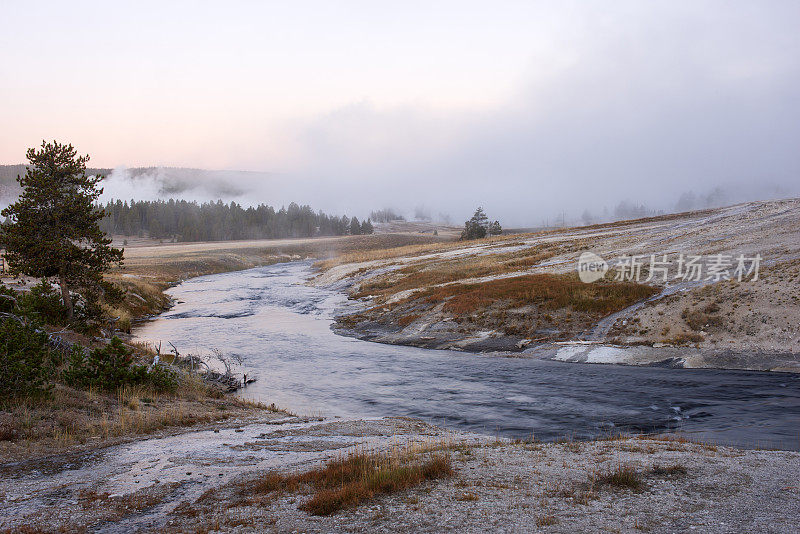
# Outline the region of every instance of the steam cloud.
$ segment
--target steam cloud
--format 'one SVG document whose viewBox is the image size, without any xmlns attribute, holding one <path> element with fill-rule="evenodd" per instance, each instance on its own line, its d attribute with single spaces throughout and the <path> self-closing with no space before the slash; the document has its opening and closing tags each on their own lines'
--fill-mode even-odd
<svg viewBox="0 0 800 534">
<path fill-rule="evenodd" d="M 392 207 L 409 215 L 417 205 L 452 215 L 454 221 L 464 220 L 478 204 L 506 225 L 536 225 L 564 214 L 575 221 L 585 209 L 597 215 L 612 211 L 623 200 L 655 210 L 669 210 L 800 194 L 800 31 L 800 3 L 775 1 L 766 3 L 709 2 L 676 4 L 662 3 L 582 4 L 557 38 L 558 49 L 532 57 L 526 80 L 506 102 L 489 107 L 448 110 L 413 104 L 380 106 L 365 99 L 294 125 L 294 160 L 283 176 L 238 173 L 186 178 L 182 190 L 168 188 L 158 174 L 124 180 L 113 174 L 107 185 L 109 195 L 190 196 L 199 199 L 235 199 L 244 203 L 306 203 L 329 212 L 366 216 L 373 208 Z"/>
</svg>

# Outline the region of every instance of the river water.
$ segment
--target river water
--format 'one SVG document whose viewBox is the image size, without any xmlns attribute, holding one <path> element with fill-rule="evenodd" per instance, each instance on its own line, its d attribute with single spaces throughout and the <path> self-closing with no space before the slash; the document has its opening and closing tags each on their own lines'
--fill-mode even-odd
<svg viewBox="0 0 800 534">
<path fill-rule="evenodd" d="M 340 292 L 305 285 L 312 271 L 309 262 L 296 262 L 191 279 L 168 291 L 177 303 L 171 310 L 136 329 L 138 340 L 172 342 L 182 353 L 209 354 L 214 349 L 242 356 L 248 373 L 259 378 L 240 394 L 307 415 L 336 417 L 412 416 L 449 427 L 511 437 L 531 437 L 542 440 L 570 437 L 580 439 L 620 432 L 678 431 L 714 443 L 800 450 L 800 376 L 759 372 L 674 369 L 567 363 L 385 345 L 339 336 L 330 331 L 334 310 L 346 300 Z"/>
</svg>

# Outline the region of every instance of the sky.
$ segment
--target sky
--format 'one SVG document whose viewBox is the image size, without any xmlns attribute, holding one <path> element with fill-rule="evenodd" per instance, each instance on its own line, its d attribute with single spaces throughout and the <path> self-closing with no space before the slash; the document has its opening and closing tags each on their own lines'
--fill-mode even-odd
<svg viewBox="0 0 800 534">
<path fill-rule="evenodd" d="M 48 139 L 70 142 L 101 167 L 174 166 L 210 169 L 264 171 L 265 175 L 229 175 L 244 202 L 284 203 L 294 200 L 327 210 L 363 214 L 374 208 L 393 206 L 409 210 L 419 205 L 460 218 L 482 203 L 491 216 L 516 224 L 537 224 L 562 212 L 600 211 L 626 199 L 669 210 L 681 193 L 724 190 L 731 200 L 800 194 L 800 1 L 652 1 L 468 2 L 295 1 L 23 2 L 0 0 L 0 163 L 22 163 L 26 148 Z"/>
</svg>

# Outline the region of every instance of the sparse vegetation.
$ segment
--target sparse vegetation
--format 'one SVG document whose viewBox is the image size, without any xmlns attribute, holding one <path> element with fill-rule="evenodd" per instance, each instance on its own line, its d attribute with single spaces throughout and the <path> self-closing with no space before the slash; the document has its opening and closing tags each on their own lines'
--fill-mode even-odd
<svg viewBox="0 0 800 534">
<path fill-rule="evenodd" d="M 432 302 L 447 301 L 445 309 L 456 314 L 465 314 L 490 305 L 497 301 L 507 301 L 516 306 L 536 304 L 549 309 L 570 308 L 577 311 L 598 314 L 607 314 L 624 308 L 657 292 L 654 287 L 628 282 L 608 282 L 589 284 L 582 283 L 576 275 L 535 274 L 472 284 L 455 284 L 438 287 L 423 292 L 419 295 Z"/>
<path fill-rule="evenodd" d="M 323 467 L 300 474 L 285 475 L 277 473 L 269 473 L 256 480 L 240 484 L 239 490 L 240 502 L 252 504 L 271 499 L 271 494 L 284 491 L 295 492 L 304 487 L 311 487 L 312 497 L 299 507 L 314 515 L 331 515 L 344 508 L 354 507 L 379 495 L 395 493 L 421 484 L 427 481 L 450 476 L 453 472 L 449 457 L 443 454 L 416 454 L 407 452 L 399 454 L 361 452 L 352 454 L 342 458 L 330 461 Z"/>
<path fill-rule="evenodd" d="M 657 464 L 652 467 L 650 471 L 652 475 L 659 476 L 682 476 L 687 474 L 688 472 L 687 468 L 681 464 L 675 464 L 664 466 Z"/>
<path fill-rule="evenodd" d="M 420 315 L 418 314 L 411 314 L 401 317 L 398 321 L 398 326 L 403 327 L 407 326 L 412 323 L 420 317 Z"/>
<path fill-rule="evenodd" d="M 635 469 L 632 466 L 620 464 L 610 471 L 603 473 L 597 473 L 590 477 L 590 481 L 593 486 L 600 487 L 609 487 L 613 489 L 625 489 L 635 491 L 641 491 L 643 484 L 642 475 Z"/>
<path fill-rule="evenodd" d="M 554 525 L 558 523 L 558 519 L 553 515 L 541 515 L 536 518 L 536 525 L 540 527 Z"/>
</svg>

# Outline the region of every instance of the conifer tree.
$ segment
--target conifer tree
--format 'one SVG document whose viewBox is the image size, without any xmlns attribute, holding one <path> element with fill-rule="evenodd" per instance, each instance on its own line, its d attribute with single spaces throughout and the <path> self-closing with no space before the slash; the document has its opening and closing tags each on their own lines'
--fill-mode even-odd
<svg viewBox="0 0 800 534">
<path fill-rule="evenodd" d="M 43 142 L 39 149 L 31 148 L 26 152 L 30 164 L 24 177 L 17 176 L 22 192 L 17 201 L 3 210 L 1 215 L 8 218 L 0 233 L 0 240 L 6 250 L 5 257 L 12 272 L 47 279 L 55 279 L 60 285 L 63 303 L 67 309 L 69 317 L 73 317 L 73 304 L 70 289 L 95 290 L 101 286 L 103 273 L 111 264 L 123 262 L 123 250 L 110 247 L 111 241 L 99 226 L 106 213 L 95 205 L 103 189 L 99 185 L 103 176 L 86 176 L 86 166 L 89 156 L 78 156 L 72 145 Z"/>
<path fill-rule="evenodd" d="M 461 235 L 461 239 L 464 240 L 478 239 L 486 237 L 489 225 L 488 218 L 481 207 L 478 207 L 472 217 L 467 221 Z"/>
</svg>

